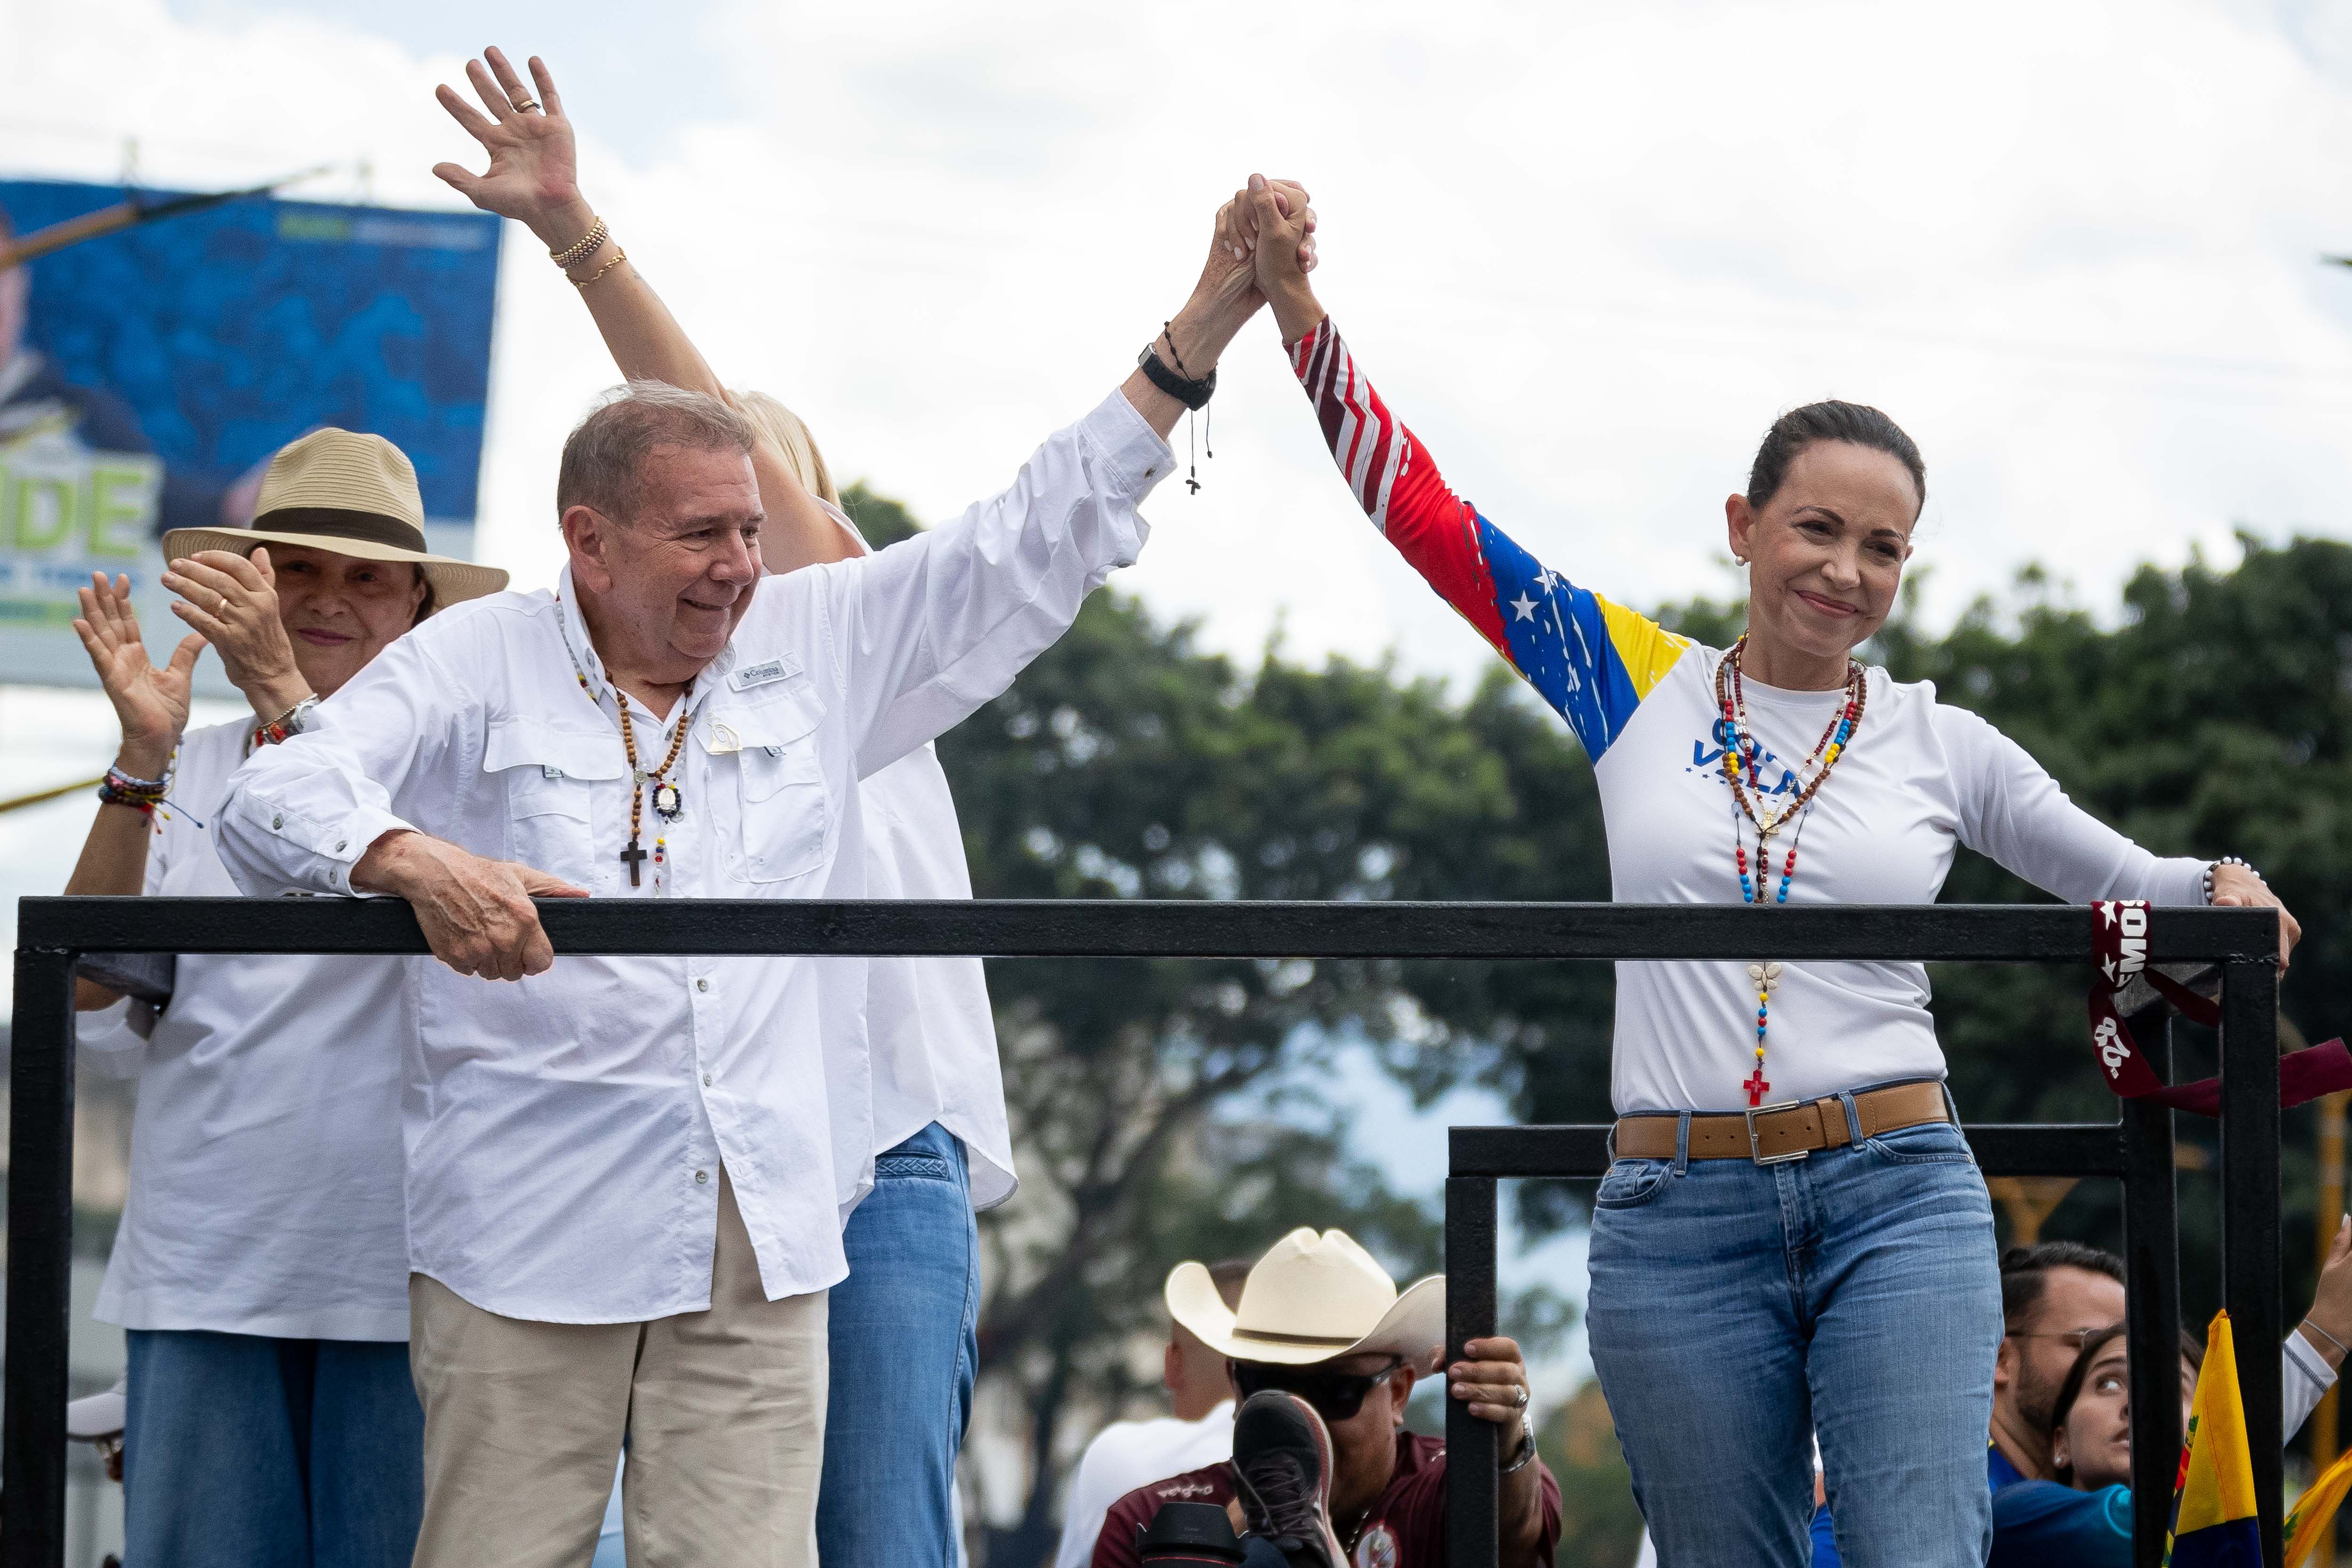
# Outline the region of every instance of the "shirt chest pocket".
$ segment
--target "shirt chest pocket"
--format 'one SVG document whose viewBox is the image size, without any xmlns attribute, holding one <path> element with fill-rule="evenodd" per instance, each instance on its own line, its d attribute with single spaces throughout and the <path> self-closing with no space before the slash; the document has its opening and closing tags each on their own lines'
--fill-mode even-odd
<svg viewBox="0 0 2352 1568">
<path fill-rule="evenodd" d="M 825 710 L 814 692 L 782 689 L 759 702 L 718 710 L 698 732 L 709 752 L 713 796 L 731 789 L 737 812 L 736 849 L 728 855 L 729 876 L 737 882 L 758 884 L 787 881 L 823 868 L 835 837 L 831 796 L 822 763 L 817 733 Z"/>
<path fill-rule="evenodd" d="M 505 797 L 508 858 L 591 888 L 601 867 L 595 853 L 593 798 L 627 773 L 618 734 L 563 729 L 527 716 L 511 716 L 494 721 L 487 737 L 484 771 L 501 781 Z"/>
</svg>

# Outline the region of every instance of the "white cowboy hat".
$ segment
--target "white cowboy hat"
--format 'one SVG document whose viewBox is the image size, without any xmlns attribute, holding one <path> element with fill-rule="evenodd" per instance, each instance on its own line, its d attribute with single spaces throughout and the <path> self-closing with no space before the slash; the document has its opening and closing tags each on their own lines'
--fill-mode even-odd
<svg viewBox="0 0 2352 1568">
<path fill-rule="evenodd" d="M 1249 1270 L 1237 1309 L 1226 1307 L 1206 1266 L 1192 1260 L 1177 1265 L 1166 1280 L 1163 1295 L 1171 1317 L 1211 1348 L 1234 1361 L 1294 1365 L 1311 1364 L 1351 1354 L 1384 1353 L 1417 1359 L 1442 1346 L 1445 1335 L 1444 1277 L 1425 1278 L 1400 1295 L 1388 1273 L 1343 1231 L 1300 1227 L 1282 1238 Z"/>
<path fill-rule="evenodd" d="M 166 531 L 161 544 L 167 562 L 211 549 L 244 554 L 261 543 L 294 543 L 362 559 L 415 563 L 424 569 L 438 607 L 502 591 L 508 581 L 507 572 L 427 552 L 421 499 L 412 462 L 396 447 L 380 436 L 358 434 L 330 426 L 315 430 L 283 447 L 272 458 L 258 489 L 253 523 L 249 528 L 183 528 Z"/>
</svg>

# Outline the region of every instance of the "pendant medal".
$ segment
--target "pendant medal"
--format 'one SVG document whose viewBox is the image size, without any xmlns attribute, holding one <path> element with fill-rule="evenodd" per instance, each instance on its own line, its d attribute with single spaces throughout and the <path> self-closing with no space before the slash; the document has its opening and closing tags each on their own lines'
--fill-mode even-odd
<svg viewBox="0 0 2352 1568">
<path fill-rule="evenodd" d="M 651 797 L 651 803 L 656 813 L 665 821 L 674 821 L 681 815 L 683 807 L 682 796 L 677 785 L 667 781 L 656 782 Z"/>
</svg>

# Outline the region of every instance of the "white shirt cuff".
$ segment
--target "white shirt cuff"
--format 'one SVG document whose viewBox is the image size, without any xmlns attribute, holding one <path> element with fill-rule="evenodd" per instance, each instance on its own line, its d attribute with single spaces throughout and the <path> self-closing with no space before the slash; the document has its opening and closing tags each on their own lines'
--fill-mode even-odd
<svg viewBox="0 0 2352 1568">
<path fill-rule="evenodd" d="M 1121 494 L 1139 500 L 1172 470 L 1175 460 L 1172 449 L 1152 428 L 1121 391 L 1115 390 L 1076 426 L 1082 443 L 1104 458 Z"/>
</svg>

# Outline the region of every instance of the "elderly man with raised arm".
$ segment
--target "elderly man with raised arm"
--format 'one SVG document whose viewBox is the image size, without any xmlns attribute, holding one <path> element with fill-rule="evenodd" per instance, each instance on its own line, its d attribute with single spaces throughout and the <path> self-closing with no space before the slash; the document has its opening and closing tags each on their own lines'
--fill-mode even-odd
<svg viewBox="0 0 2352 1568">
<path fill-rule="evenodd" d="M 738 414 L 706 395 L 638 382 L 609 396 L 566 441 L 556 499 L 569 560 L 555 593 L 500 594 L 439 616 L 394 645 L 319 710 L 313 730 L 257 757 L 236 779 L 219 826 L 224 858 L 248 891 L 381 892 L 408 899 L 440 963 L 415 965 L 406 1105 L 413 1363 L 425 1410 L 425 1510 L 417 1563 L 572 1564 L 589 1555 L 626 1426 L 625 1525 L 632 1567 L 810 1563 L 825 1401 L 825 1289 L 844 1275 L 827 1067 L 858 1101 L 859 960 L 553 957 L 531 896 L 802 898 L 859 894 L 865 861 L 856 782 L 971 714 L 1066 628 L 1087 594 L 1138 552 L 1147 530 L 1136 509 L 1174 460 L 1163 437 L 1261 299 L 1223 223 L 1200 283 L 1135 375 L 1080 422 L 1045 439 L 1005 492 L 918 538 L 869 557 L 762 578 L 752 436 Z"/>
</svg>

